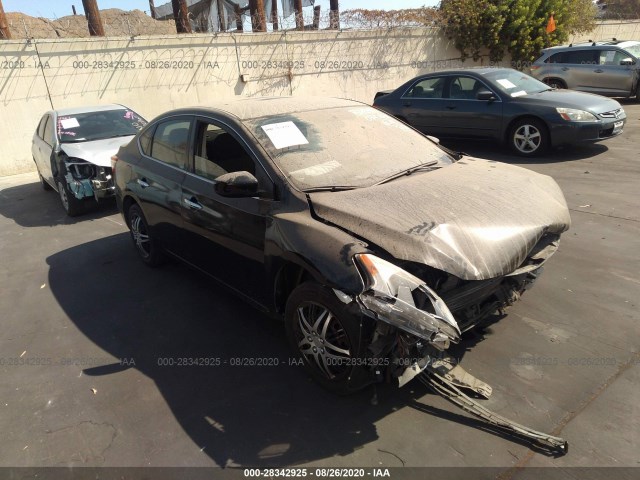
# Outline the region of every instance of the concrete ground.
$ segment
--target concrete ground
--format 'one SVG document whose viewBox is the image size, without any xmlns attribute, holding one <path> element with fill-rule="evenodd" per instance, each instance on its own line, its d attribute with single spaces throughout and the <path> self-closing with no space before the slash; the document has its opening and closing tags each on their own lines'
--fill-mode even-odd
<svg viewBox="0 0 640 480">
<path fill-rule="evenodd" d="M 176 263 L 152 270 L 139 263 L 126 229 L 112 202 L 78 219 L 66 218 L 55 192 L 43 192 L 34 173 L 0 179 L 0 195 L 0 466 L 281 466 L 362 467 L 431 466 L 496 467 L 473 472 L 475 478 L 540 478 L 540 472 L 519 467 L 640 467 L 640 374 L 638 353 L 640 284 L 640 155 L 640 105 L 625 104 L 630 120 L 623 135 L 602 144 L 555 151 L 540 159 L 525 162 L 489 144 L 460 142 L 444 144 L 480 157 L 514 163 L 554 177 L 563 188 L 574 224 L 537 284 L 507 316 L 464 342 L 456 353 L 470 372 L 491 384 L 494 392 L 486 407 L 530 427 L 564 437 L 571 445 L 566 457 L 551 457 L 516 439 L 497 433 L 415 382 L 401 390 L 378 388 L 378 405 L 371 403 L 373 388 L 345 399 L 326 393 L 309 380 L 300 366 L 290 365 L 283 329 L 200 275 Z M 243 358 L 258 357 L 279 365 L 238 367 Z M 184 358 L 204 358 L 210 366 L 176 366 Z M 575 478 L 571 470 L 553 469 L 554 478 Z M 615 474 L 623 479 L 640 470 L 622 470 Z"/>
</svg>

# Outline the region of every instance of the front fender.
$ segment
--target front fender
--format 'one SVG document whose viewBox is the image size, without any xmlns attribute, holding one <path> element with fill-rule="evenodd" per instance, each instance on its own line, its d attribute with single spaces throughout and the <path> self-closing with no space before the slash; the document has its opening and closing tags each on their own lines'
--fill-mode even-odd
<svg viewBox="0 0 640 480">
<path fill-rule="evenodd" d="M 278 272 L 282 263 L 288 262 L 298 265 L 306 270 L 320 283 L 330 287 L 339 289 L 348 294 L 355 295 L 363 292 L 363 283 L 352 257 L 357 253 L 368 253 L 369 251 L 366 244 L 340 230 L 313 219 L 303 213 L 289 212 L 274 215 L 266 233 L 265 250 L 268 271 Z"/>
</svg>

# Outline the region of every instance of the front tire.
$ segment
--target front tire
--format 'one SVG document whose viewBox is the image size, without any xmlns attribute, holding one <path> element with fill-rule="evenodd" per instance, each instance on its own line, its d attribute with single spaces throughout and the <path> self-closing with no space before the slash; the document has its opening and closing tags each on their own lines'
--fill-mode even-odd
<svg viewBox="0 0 640 480">
<path fill-rule="evenodd" d="M 546 126 L 539 120 L 531 118 L 524 118 L 514 123 L 509 132 L 509 147 L 517 154 L 524 157 L 533 157 L 542 154 L 548 149 L 549 143 L 549 135 Z"/>
<path fill-rule="evenodd" d="M 343 395 L 355 392 L 370 383 L 370 376 L 363 366 L 364 362 L 360 362 L 362 350 L 362 329 L 360 319 L 349 312 L 346 305 L 339 300 L 331 290 L 313 282 L 306 282 L 295 288 L 288 299 L 285 312 L 286 331 L 288 340 L 293 351 L 302 358 L 307 372 L 320 385 L 331 392 Z"/>
<path fill-rule="evenodd" d="M 74 217 L 80 215 L 83 211 L 83 202 L 75 197 L 68 187 L 67 183 L 62 179 L 57 179 L 57 185 L 58 193 L 63 207 L 65 211 L 69 217 Z"/>
<path fill-rule="evenodd" d="M 136 203 L 127 210 L 127 218 L 132 240 L 140 258 L 147 266 L 155 267 L 164 263 L 165 257 L 157 241 L 150 235 L 148 225 L 145 217 L 140 207 Z"/>
</svg>

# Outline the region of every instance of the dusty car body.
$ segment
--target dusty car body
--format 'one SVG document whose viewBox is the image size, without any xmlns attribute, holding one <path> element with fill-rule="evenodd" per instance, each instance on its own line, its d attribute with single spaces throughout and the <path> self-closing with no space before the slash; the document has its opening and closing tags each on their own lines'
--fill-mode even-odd
<svg viewBox="0 0 640 480">
<path fill-rule="evenodd" d="M 154 119 L 113 158 L 117 204 L 131 231 L 132 240 L 143 262 L 157 267 L 167 253 L 178 258 L 219 281 L 262 310 L 284 320 L 291 347 L 302 357 L 311 376 L 327 388 L 344 394 L 383 379 L 403 386 L 465 331 L 516 301 L 535 281 L 543 264 L 556 252 L 560 235 L 569 228 L 570 218 L 562 192 L 551 178 L 514 166 L 467 157 L 453 157 L 422 134 L 385 113 L 356 102 L 335 99 L 269 98 L 221 102 L 214 107 L 174 110 Z"/>
<path fill-rule="evenodd" d="M 73 216 L 82 213 L 89 204 L 94 204 L 104 198 L 113 196 L 114 188 L 111 173 L 111 157 L 123 145 L 129 142 L 146 121 L 134 111 L 122 105 L 106 105 L 100 106 L 60 109 L 46 112 L 41 119 L 33 137 L 32 146 L 32 155 L 37 168 L 41 183 L 45 190 L 54 189 L 59 193 L 62 205 L 69 216 Z"/>
</svg>

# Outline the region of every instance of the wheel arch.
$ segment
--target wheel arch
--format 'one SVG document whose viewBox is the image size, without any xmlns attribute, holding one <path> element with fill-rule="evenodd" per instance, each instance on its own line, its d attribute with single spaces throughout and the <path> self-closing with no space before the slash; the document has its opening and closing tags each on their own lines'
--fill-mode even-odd
<svg viewBox="0 0 640 480">
<path fill-rule="evenodd" d="M 142 208 L 140 205 L 133 196 L 129 195 L 125 195 L 122 202 L 122 209 L 124 218 L 128 228 L 130 228 L 129 220 L 128 216 L 128 212 L 132 205 L 137 205 L 141 208 Z"/>
<path fill-rule="evenodd" d="M 568 88 L 566 81 L 558 77 L 550 76 L 546 77 L 544 77 L 542 81 L 543 83 L 548 84 L 548 82 L 552 81 L 552 80 L 557 82 L 562 85 L 563 85 L 563 88 Z"/>
</svg>

